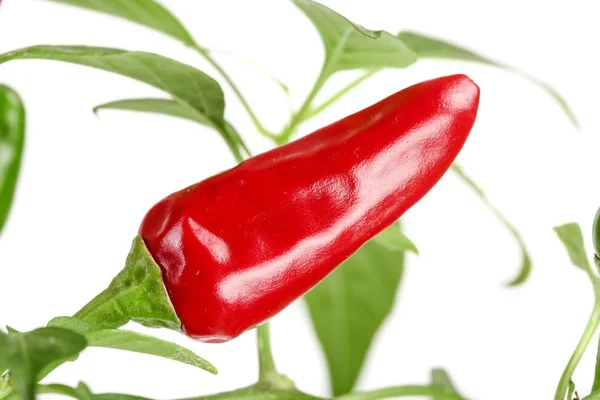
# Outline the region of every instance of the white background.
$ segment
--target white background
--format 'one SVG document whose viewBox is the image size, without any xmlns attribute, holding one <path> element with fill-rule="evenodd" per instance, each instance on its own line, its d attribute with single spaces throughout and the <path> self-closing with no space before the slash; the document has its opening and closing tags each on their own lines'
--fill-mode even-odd
<svg viewBox="0 0 600 400">
<path fill-rule="evenodd" d="M 592 1 L 551 2 L 514 0 L 492 3 L 475 0 L 380 1 L 327 1 L 323 2 L 365 27 L 395 31 L 409 28 L 453 40 L 509 64 L 516 65 L 551 83 L 568 99 L 582 122 L 583 132 L 576 132 L 553 100 L 526 80 L 496 69 L 464 63 L 422 61 L 407 69 L 383 72 L 301 130 L 303 134 L 372 103 L 412 83 L 437 76 L 461 72 L 469 74 L 482 88 L 480 116 L 459 161 L 522 232 L 533 256 L 534 271 L 525 286 L 511 289 L 502 285 L 516 274 L 520 254 L 512 238 L 469 189 L 451 174 L 405 216 L 407 234 L 417 243 L 422 255 L 410 257 L 396 308 L 379 335 L 359 383 L 360 389 L 427 382 L 430 367 L 445 366 L 466 396 L 475 399 L 551 399 L 560 375 L 582 331 L 592 304 L 592 291 L 584 273 L 571 266 L 551 227 L 574 220 L 582 224 L 588 242 L 592 216 L 600 203 L 598 93 L 600 89 L 597 41 L 600 31 Z M 24 165 L 12 216 L 0 240 L 0 322 L 24 330 L 42 325 L 55 315 L 71 315 L 119 271 L 145 210 L 165 195 L 235 164 L 218 135 L 191 122 L 142 114 L 106 111 L 98 118 L 90 111 L 95 105 L 117 99 L 161 95 L 155 89 L 112 74 L 50 61 L 20 61 L 0 66 L 0 81 L 16 88 L 24 98 L 30 115 Z M 289 84 L 296 106 L 304 99 L 323 58 L 319 37 L 308 19 L 289 2 L 278 0 L 164 1 L 202 45 L 229 50 L 253 59 Z M 184 344 L 214 363 L 221 370 L 217 378 L 191 367 L 153 357 L 101 349 L 87 350 L 77 363 L 64 366 L 49 377 L 51 382 L 87 382 L 93 390 L 131 393 L 159 398 L 174 398 L 227 390 L 253 383 L 257 372 L 253 331 L 223 346 L 196 343 L 172 332 L 156 331 L 156 335 Z M 37 44 L 88 44 L 158 52 L 217 74 L 197 55 L 166 36 L 114 18 L 41 1 L 5 0 L 0 11 L 0 52 Z M 272 320 L 275 361 L 303 390 L 323 395 L 328 393 L 327 372 L 303 304 L 298 302 Z M 287 106 L 277 88 L 258 72 L 229 57 L 219 57 L 268 126 L 278 130 L 285 121 Z M 227 86 L 227 114 L 257 153 L 271 145 L 258 135 Z M 592 382 L 595 341 L 574 378 L 585 395 Z M 337 74 L 322 94 L 331 93 L 355 74 Z"/>
</svg>

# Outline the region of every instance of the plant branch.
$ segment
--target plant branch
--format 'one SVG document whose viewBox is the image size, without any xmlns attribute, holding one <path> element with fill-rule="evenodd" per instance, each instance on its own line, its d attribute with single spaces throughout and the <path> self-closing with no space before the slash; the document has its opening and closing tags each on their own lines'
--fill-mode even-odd
<svg viewBox="0 0 600 400">
<path fill-rule="evenodd" d="M 272 73 L 257 63 L 252 60 L 240 55 L 226 50 L 214 48 L 204 48 L 205 51 L 209 53 L 217 53 L 234 58 L 250 66 L 263 74 L 281 88 L 289 103 L 289 87 L 280 79 Z"/>
<path fill-rule="evenodd" d="M 267 322 L 260 326 L 256 329 L 257 335 L 257 342 L 259 362 L 259 382 L 267 382 L 270 376 L 277 373 L 275 363 L 273 358 L 270 340 L 270 334 L 269 323 Z"/>
<path fill-rule="evenodd" d="M 312 103 L 323 86 L 330 74 L 327 70 L 327 63 L 321 71 L 305 100 L 298 111 L 293 114 L 290 122 L 280 135 L 276 137 L 275 142 L 279 145 L 287 143 L 295 132 L 298 126 L 308 118 L 309 111 L 312 105 Z"/>
<path fill-rule="evenodd" d="M 373 400 L 390 398 L 394 397 L 417 396 L 431 397 L 437 400 L 466 400 L 458 394 L 449 393 L 443 389 L 427 385 L 406 385 L 404 386 L 400 386 L 381 389 L 368 392 L 360 392 L 348 394 L 337 398 L 339 400 Z"/>
<path fill-rule="evenodd" d="M 378 69 L 368 71 L 351 82 L 318 106 L 314 107 L 307 115 L 305 119 L 309 119 L 314 117 L 322 112 L 334 103 L 347 94 L 353 89 L 376 74 L 380 70 Z"/>
<path fill-rule="evenodd" d="M 589 264 L 590 263 L 586 263 L 586 271 L 594 289 L 595 301 L 594 307 L 584 331 L 578 343 L 576 348 L 562 374 L 554 398 L 556 400 L 564 400 L 573 374 L 576 368 L 599 326 L 600 326 L 600 279 Z M 595 257 L 596 264 L 598 265 L 597 257 Z"/>
<path fill-rule="evenodd" d="M 225 71 L 214 59 L 208 52 L 207 50 L 199 46 L 194 46 L 194 49 L 210 63 L 225 80 L 234 92 L 256 127 L 261 134 L 274 140 L 276 136 L 264 127 L 258 118 L 241 92 L 237 86 Z"/>
</svg>

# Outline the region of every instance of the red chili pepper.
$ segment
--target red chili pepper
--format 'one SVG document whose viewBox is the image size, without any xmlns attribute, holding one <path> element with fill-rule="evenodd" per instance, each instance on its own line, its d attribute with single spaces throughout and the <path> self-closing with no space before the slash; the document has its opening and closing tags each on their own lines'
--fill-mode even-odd
<svg viewBox="0 0 600 400">
<path fill-rule="evenodd" d="M 390 225 L 429 191 L 448 169 L 462 147 L 474 123 L 479 101 L 479 89 L 467 76 L 455 75 L 423 82 L 402 90 L 378 103 L 289 144 L 249 159 L 234 168 L 170 195 L 152 208 L 144 219 L 139 232 L 155 262 L 160 266 L 168 295 L 187 335 L 208 342 L 226 341 L 265 321 L 307 292 L 370 239 Z"/>
</svg>

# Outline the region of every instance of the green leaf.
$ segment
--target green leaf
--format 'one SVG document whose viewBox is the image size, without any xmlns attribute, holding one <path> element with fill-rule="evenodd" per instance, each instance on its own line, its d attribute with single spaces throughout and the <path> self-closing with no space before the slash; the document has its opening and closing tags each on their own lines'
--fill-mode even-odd
<svg viewBox="0 0 600 400">
<path fill-rule="evenodd" d="M 333 394 L 337 396 L 350 392 L 355 384 L 375 334 L 392 308 L 398 287 L 402 276 L 405 251 L 415 249 L 405 239 L 389 240 L 393 237 L 402 238 L 399 226 L 395 224 L 382 233 L 383 237 L 372 240 L 364 245 L 350 258 L 337 268 L 324 280 L 304 297 L 306 301 L 315 330 L 328 362 Z M 393 242 L 397 244 L 397 248 L 392 247 Z"/>
<path fill-rule="evenodd" d="M 584 241 L 581 229 L 577 223 L 568 223 L 563 225 L 555 227 L 554 230 L 565 247 L 572 263 L 577 267 L 587 271 L 590 269 L 590 266 L 584 244 Z"/>
<path fill-rule="evenodd" d="M 451 43 L 443 41 L 439 39 L 408 31 L 405 31 L 398 34 L 399 38 L 421 58 L 445 59 L 476 62 L 500 68 L 509 71 L 527 79 L 545 91 L 558 103 L 575 127 L 580 130 L 580 125 L 574 113 L 566 101 L 556 90 L 546 83 L 535 77 L 513 67 L 502 64 Z"/>
<path fill-rule="evenodd" d="M 397 37 L 385 31 L 373 31 L 356 24 L 330 9 L 316 2 L 309 0 L 293 0 L 296 6 L 300 8 L 313 23 L 321 36 L 325 48 L 327 72 L 330 74 L 340 70 L 393 67 L 407 67 L 416 61 L 417 55 L 410 49 Z"/>
<path fill-rule="evenodd" d="M 196 46 L 195 41 L 179 20 L 161 5 L 153 0 L 49 0 L 58 3 L 67 4 L 116 16 L 161 32 L 189 46 Z"/>
<path fill-rule="evenodd" d="M 36 392 L 39 394 L 58 394 L 80 400 L 150 400 L 143 397 L 131 395 L 111 393 L 105 394 L 93 394 L 87 386 L 83 383 L 79 383 L 77 387 L 75 388 L 61 384 L 38 385 Z"/>
<path fill-rule="evenodd" d="M 106 109 L 153 113 L 166 115 L 193 121 L 206 126 L 212 126 L 211 121 L 204 115 L 189 107 L 174 100 L 166 99 L 144 98 L 138 99 L 130 99 L 115 101 L 100 105 L 94 108 L 94 113 Z"/>
<path fill-rule="evenodd" d="M 431 371 L 431 376 L 432 386 L 441 389 L 445 394 L 459 396 L 457 397 L 462 397 L 455 388 L 448 374 L 444 369 L 436 368 Z M 438 397 L 434 397 L 433 400 L 442 400 Z"/>
<path fill-rule="evenodd" d="M 374 241 L 392 251 L 408 251 L 413 253 L 418 254 L 418 250 L 416 246 L 401 230 L 398 224 L 395 224 L 383 231 L 373 238 Z"/>
<path fill-rule="evenodd" d="M 11 60 L 28 59 L 40 59 L 61 61 L 90 67 L 107 71 L 125 76 L 145 83 L 164 91 L 204 115 L 213 122 L 222 121 L 224 110 L 224 99 L 222 90 L 219 84 L 212 78 L 196 68 L 156 54 L 141 52 L 134 52 L 111 48 L 107 48 L 80 46 L 35 46 L 14 51 L 0 55 L 0 64 Z"/>
<path fill-rule="evenodd" d="M 19 392 L 23 400 L 33 400 L 35 396 L 35 389 L 38 375 L 45 366 L 55 361 L 76 355 L 86 347 L 86 341 L 84 337 L 72 331 L 59 328 L 41 328 L 29 332 L 10 335 L 0 332 L 0 370 L 8 368 L 17 385 Z"/>
<path fill-rule="evenodd" d="M 519 232 L 516 228 L 496 207 L 487 197 L 481 188 L 464 171 L 456 162 L 451 168 L 464 183 L 476 193 L 488 208 L 513 236 L 519 246 L 521 253 L 521 264 L 519 272 L 516 277 L 511 280 L 508 284 L 510 286 L 516 286 L 526 281 L 530 274 L 532 266 L 531 259 L 524 240 Z"/>
<path fill-rule="evenodd" d="M 245 149 L 244 144 L 235 128 L 227 121 L 223 120 L 224 126 L 220 126 L 216 127 L 207 117 L 184 103 L 179 102 L 175 100 L 165 99 L 144 98 L 140 99 L 129 99 L 111 102 L 95 107 L 94 112 L 101 110 L 122 110 L 160 114 L 188 120 L 213 128 L 217 128 L 217 132 L 221 135 L 234 154 L 238 151 L 237 149 L 241 147 L 248 153 L 248 149 Z"/>
<path fill-rule="evenodd" d="M 582 400 L 600 400 L 600 390 L 592 392 L 590 395 L 584 397 Z"/>
<path fill-rule="evenodd" d="M 69 317 L 58 317 L 49 322 L 49 326 L 60 327 L 74 331 L 85 336 L 89 347 L 99 347 L 116 349 L 157 356 L 187 364 L 204 370 L 217 375 L 217 369 L 210 363 L 189 350 L 179 345 L 147 335 L 131 331 L 113 329 L 107 328 L 75 318 Z"/>
<path fill-rule="evenodd" d="M 221 393 L 212 395 L 203 396 L 186 399 L 187 400 L 217 400 L 221 399 L 234 400 L 325 400 L 320 398 L 296 391 L 279 391 L 261 387 L 258 385 L 254 385 L 249 387 L 235 390 L 230 392 Z"/>
<path fill-rule="evenodd" d="M 16 92 L 7 86 L 0 85 L 0 232 L 1 232 L 7 220 L 13 200 L 19 174 L 24 143 L 25 135 L 25 109 L 22 100 Z"/>
<path fill-rule="evenodd" d="M 36 46 L 13 51 L 0 55 L 0 64 L 13 60 L 26 59 L 41 59 L 61 61 L 86 66 L 111 72 L 137 80 L 155 87 L 173 96 L 176 101 L 183 107 L 194 110 L 196 122 L 201 119 L 207 122 L 225 138 L 229 138 L 228 143 L 236 159 L 243 159 L 240 149 L 244 148 L 240 137 L 224 119 L 224 96 L 220 85 L 212 78 L 196 68 L 156 54 L 141 52 L 132 52 L 118 49 L 80 46 Z"/>
</svg>

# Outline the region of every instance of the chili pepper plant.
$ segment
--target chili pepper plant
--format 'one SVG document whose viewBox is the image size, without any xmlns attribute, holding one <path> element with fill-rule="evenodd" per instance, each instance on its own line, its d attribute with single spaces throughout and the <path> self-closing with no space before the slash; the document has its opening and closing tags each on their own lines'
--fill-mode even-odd
<svg viewBox="0 0 600 400">
<path fill-rule="evenodd" d="M 217 374 L 216 366 L 183 346 L 123 328 L 130 321 L 158 329 L 170 329 L 196 340 L 214 343 L 230 341 L 249 330 L 256 329 L 259 367 L 258 381 L 251 386 L 213 395 L 199 393 L 201 399 L 318 399 L 297 389 L 292 378 L 277 369 L 270 343 L 269 320 L 298 298 L 303 298 L 328 365 L 332 398 L 352 400 L 416 396 L 441 400 L 464 400 L 443 369 L 431 369 L 431 383 L 390 387 L 367 392 L 353 392 L 374 337 L 393 305 L 402 274 L 405 252 L 417 253 L 417 247 L 404 233 L 398 219 L 427 193 L 448 170 L 462 180 L 512 234 L 522 253 L 520 272 L 507 283 L 515 287 L 526 281 L 533 265 L 527 247 L 516 227 L 504 217 L 455 160 L 475 123 L 481 89 L 466 75 L 439 76 L 406 88 L 396 88 L 389 97 L 298 139 L 299 128 L 384 69 L 412 67 L 418 59 L 449 59 L 486 65 L 523 76 L 552 96 L 576 129 L 580 125 L 565 100 L 549 85 L 521 71 L 442 40 L 409 31 L 393 32 L 367 29 L 313 0 L 290 0 L 294 7 L 312 23 L 322 38 L 325 54 L 323 65 L 305 99 L 278 132 L 267 128 L 237 85 L 214 56 L 215 51 L 202 45 L 163 4 L 150 0 L 50 0 L 127 20 L 171 37 L 213 66 L 209 72 L 155 53 L 83 45 L 37 45 L 0 54 L 0 64 L 27 59 L 53 60 L 99 69 L 142 82 L 165 93 L 163 98 L 131 98 L 102 104 L 93 109 L 137 111 L 190 120 L 220 135 L 239 165 L 188 186 L 160 200 L 145 215 L 138 232 L 131 232 L 132 246 L 121 272 L 73 316 L 59 316 L 40 323 L 40 328 L 25 332 L 9 327 L 0 332 L 0 399 L 33 399 L 39 394 L 52 393 L 80 399 L 138 399 L 131 394 L 94 394 L 83 382 L 74 387 L 46 382 L 48 374 L 66 363 L 76 363 L 79 353 L 90 347 L 110 348 L 162 357 L 197 367 L 202 373 Z M 25 105 L 15 89 L 2 85 L 0 91 L 0 230 L 7 219 L 17 185 L 25 135 Z M 600 279 L 591 264 L 600 265 L 600 217 L 596 218 L 592 237 L 596 254 L 589 263 L 581 230 L 574 222 L 555 228 L 573 263 L 588 274 L 597 299 L 590 321 L 557 386 L 555 400 L 580 398 L 570 377 L 600 324 Z M 247 113 L 257 133 L 272 141 L 274 149 L 255 156 L 244 139 L 254 132 L 237 132 L 236 122 L 225 119 L 225 100 L 221 84 L 228 86 Z M 349 69 L 363 72 L 328 99 L 317 102 L 317 97 L 332 75 Z M 591 394 L 584 399 L 600 399 L 600 374 L 597 370 Z M 330 287 L 347 287 L 335 302 L 329 300 Z M 334 324 L 350 327 L 355 334 L 340 338 Z M 288 97 L 290 91 L 281 81 L 269 75 Z"/>
</svg>

